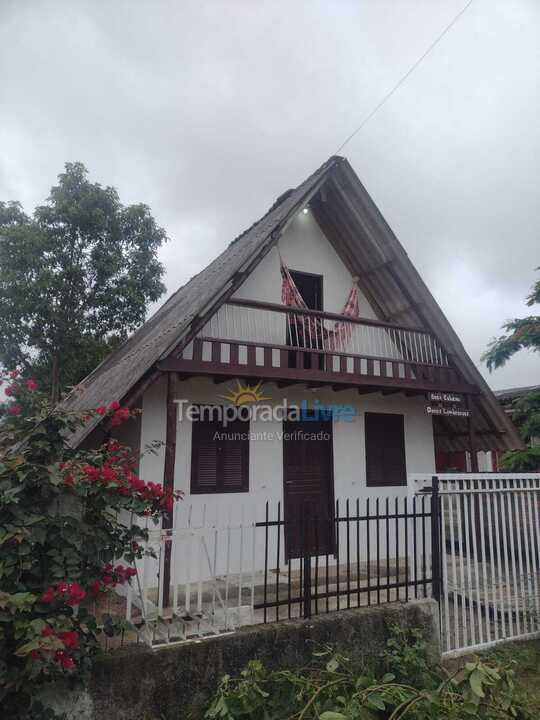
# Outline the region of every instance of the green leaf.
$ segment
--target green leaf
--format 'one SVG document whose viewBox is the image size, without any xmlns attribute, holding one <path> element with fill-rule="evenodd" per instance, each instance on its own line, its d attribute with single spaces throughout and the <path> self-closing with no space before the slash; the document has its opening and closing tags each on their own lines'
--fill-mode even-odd
<svg viewBox="0 0 540 720">
<path fill-rule="evenodd" d="M 368 706 L 378 710 L 385 710 L 386 706 L 384 701 L 382 697 L 377 693 L 370 693 L 367 699 Z"/>
<path fill-rule="evenodd" d="M 326 665 L 326 670 L 331 673 L 334 673 L 339 667 L 339 662 L 336 658 L 332 658 Z"/>
<path fill-rule="evenodd" d="M 472 690 L 475 695 L 483 699 L 485 696 L 482 685 L 483 685 L 483 675 L 481 671 L 476 668 L 471 674 L 469 680 L 470 685 Z"/>
<path fill-rule="evenodd" d="M 347 720 L 345 715 L 339 712 L 331 711 L 324 711 L 320 716 L 320 720 Z"/>
</svg>

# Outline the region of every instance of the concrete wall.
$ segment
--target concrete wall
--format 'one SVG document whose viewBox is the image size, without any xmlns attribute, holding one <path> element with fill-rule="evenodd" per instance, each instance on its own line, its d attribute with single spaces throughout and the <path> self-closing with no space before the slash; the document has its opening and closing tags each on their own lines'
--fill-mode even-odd
<svg viewBox="0 0 540 720">
<path fill-rule="evenodd" d="M 429 643 L 429 658 L 433 664 L 440 662 L 438 611 L 435 601 L 423 600 L 404 604 L 395 604 L 344 611 L 318 616 L 308 621 L 289 621 L 245 628 L 233 634 L 156 650 L 138 646 L 111 653 L 96 665 L 86 689 L 80 692 L 58 688 L 47 693 L 43 698 L 58 711 L 67 711 L 68 720 L 147 720 L 201 719 L 223 674 L 236 676 L 250 659 L 259 658 L 269 669 L 300 668 L 310 661 L 314 647 L 329 642 L 363 665 L 373 668 L 380 666 L 380 654 L 392 633 L 391 628 L 397 624 L 404 628 L 422 628 Z"/>
</svg>

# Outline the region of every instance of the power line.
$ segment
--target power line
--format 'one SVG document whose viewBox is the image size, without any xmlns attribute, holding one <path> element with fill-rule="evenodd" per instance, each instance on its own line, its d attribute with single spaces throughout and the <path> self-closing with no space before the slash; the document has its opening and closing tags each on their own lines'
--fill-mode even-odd
<svg viewBox="0 0 540 720">
<path fill-rule="evenodd" d="M 430 53 L 472 4 L 473 0 L 469 1 L 444 29 L 427 49 L 415 62 L 386 95 L 382 99 L 370 113 L 364 118 L 360 124 L 346 139 L 335 152 L 334 155 L 337 155 L 349 142 L 366 124 L 390 98 L 399 88 Z"/>
</svg>

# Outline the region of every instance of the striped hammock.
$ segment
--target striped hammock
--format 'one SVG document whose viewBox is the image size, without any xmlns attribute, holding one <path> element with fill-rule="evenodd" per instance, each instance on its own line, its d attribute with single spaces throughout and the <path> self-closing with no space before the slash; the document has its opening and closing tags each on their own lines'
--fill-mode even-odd
<svg viewBox="0 0 540 720">
<path fill-rule="evenodd" d="M 352 335 L 352 324 L 344 321 L 336 321 L 331 329 L 324 326 L 325 318 L 297 313 L 288 315 L 289 333 L 292 342 L 295 346 L 330 351 L 344 351 Z M 280 268 L 282 280 L 282 290 L 281 294 L 282 304 L 291 307 L 300 309 L 308 309 L 306 304 L 287 267 L 280 256 Z M 348 317 L 355 318 L 359 317 L 358 289 L 353 284 L 344 308 L 341 314 Z"/>
</svg>

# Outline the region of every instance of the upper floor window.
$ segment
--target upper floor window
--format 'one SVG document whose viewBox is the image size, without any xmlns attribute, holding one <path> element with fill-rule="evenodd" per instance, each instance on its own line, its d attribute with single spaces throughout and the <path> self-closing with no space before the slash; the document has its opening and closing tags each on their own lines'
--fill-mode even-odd
<svg viewBox="0 0 540 720">
<path fill-rule="evenodd" d="M 290 270 L 290 274 L 306 305 L 310 309 L 323 311 L 323 276 L 315 274 Z"/>
</svg>

